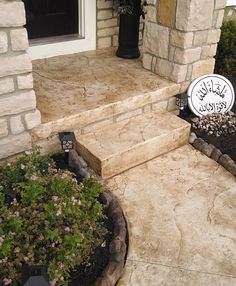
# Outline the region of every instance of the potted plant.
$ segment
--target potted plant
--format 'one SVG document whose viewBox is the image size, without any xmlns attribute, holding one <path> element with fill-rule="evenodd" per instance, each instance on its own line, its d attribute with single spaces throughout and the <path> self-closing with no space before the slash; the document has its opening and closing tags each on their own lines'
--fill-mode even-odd
<svg viewBox="0 0 236 286">
<path fill-rule="evenodd" d="M 140 17 L 143 12 L 142 8 L 145 3 L 146 5 L 146 1 L 142 1 L 142 6 L 141 5 L 141 0 L 114 0 L 113 3 L 114 8 L 120 16 L 119 35 L 119 43 L 118 48 L 116 54 L 119 57 L 129 59 L 140 57 L 140 53 L 138 45 L 139 41 L 139 29 Z"/>
<path fill-rule="evenodd" d="M 22 266 L 27 265 L 32 266 L 47 265 L 50 285 L 62 286 L 67 284 L 71 271 L 79 264 L 86 261 L 92 250 L 103 242 L 103 238 L 107 231 L 101 222 L 105 217 L 103 205 L 98 202 L 98 198 L 102 191 L 101 187 L 94 180 L 88 179 L 79 184 L 73 174 L 68 171 L 57 170 L 53 161 L 48 157 L 42 156 L 37 150 L 20 158 L 16 162 L 0 166 L 0 285 L 22 285 L 21 276 Z"/>
</svg>

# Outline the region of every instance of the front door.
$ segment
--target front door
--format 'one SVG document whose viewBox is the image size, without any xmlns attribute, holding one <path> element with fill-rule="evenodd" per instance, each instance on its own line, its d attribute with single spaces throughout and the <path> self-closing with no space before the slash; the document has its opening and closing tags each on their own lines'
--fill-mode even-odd
<svg viewBox="0 0 236 286">
<path fill-rule="evenodd" d="M 74 34 L 78 33 L 78 0 L 22 0 L 25 4 L 26 16 L 26 26 L 28 33 L 29 39 L 35 39 L 45 37 L 49 37 L 65 35 Z"/>
</svg>

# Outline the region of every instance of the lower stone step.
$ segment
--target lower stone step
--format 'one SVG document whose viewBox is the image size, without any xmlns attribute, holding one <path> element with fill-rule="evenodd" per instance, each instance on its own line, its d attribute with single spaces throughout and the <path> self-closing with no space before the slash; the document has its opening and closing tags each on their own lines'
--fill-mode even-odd
<svg viewBox="0 0 236 286">
<path fill-rule="evenodd" d="M 100 175 L 104 179 L 114 176 L 130 168 L 138 165 L 181 146 L 187 143 L 191 125 L 174 115 L 165 111 L 159 111 L 140 115 L 99 129 L 94 132 L 82 135 L 76 134 L 76 146 L 77 150 L 89 164 L 92 169 Z"/>
</svg>

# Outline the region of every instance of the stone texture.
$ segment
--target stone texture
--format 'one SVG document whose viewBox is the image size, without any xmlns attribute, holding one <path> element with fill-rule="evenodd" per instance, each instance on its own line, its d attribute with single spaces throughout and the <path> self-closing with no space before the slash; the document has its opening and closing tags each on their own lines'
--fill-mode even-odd
<svg viewBox="0 0 236 286">
<path fill-rule="evenodd" d="M 175 30 L 171 30 L 170 37 L 170 43 L 175 46 L 183 48 L 188 48 L 192 47 L 193 38 L 194 34 L 191 32 L 184 32 Z"/>
<path fill-rule="evenodd" d="M 97 36 L 100 37 L 105 37 L 112 36 L 116 34 L 117 34 L 117 27 L 110 27 L 112 28 L 107 28 L 98 30 L 97 32 Z"/>
<path fill-rule="evenodd" d="M 204 30 L 206 31 L 196 31 L 194 35 L 194 40 L 193 44 L 196 46 L 202 46 L 202 45 L 207 43 L 208 34 L 208 30 Z"/>
<path fill-rule="evenodd" d="M 97 25 L 97 29 L 100 29 L 112 27 L 116 27 L 117 25 L 117 19 L 115 18 L 113 18 L 111 19 L 98 21 Z"/>
<path fill-rule="evenodd" d="M 147 104 L 161 100 L 165 100 L 177 93 L 179 89 L 179 85 L 163 79 L 149 71 L 143 69 L 141 59 L 127 60 L 116 57 L 113 50 L 107 51 L 101 51 L 89 52 L 46 59 L 33 62 L 34 70 L 34 87 L 37 98 L 37 108 L 41 111 L 43 124 L 44 123 L 61 119 L 58 123 L 54 123 L 48 128 L 44 126 L 45 129 L 53 129 L 59 131 L 58 128 L 73 128 L 78 129 L 96 121 L 102 120 L 117 114 L 128 112 L 142 107 Z M 66 117 L 74 116 L 71 118 L 66 119 Z M 55 104 L 55 102 L 60 102 L 60 104 Z"/>
<path fill-rule="evenodd" d="M 30 74 L 22 75 L 17 76 L 17 80 L 18 88 L 21 89 L 29 89 L 33 88 L 33 78 L 32 73 L 28 73 Z"/>
<path fill-rule="evenodd" d="M 0 140 L 0 159 L 6 158 L 12 155 L 22 152 L 26 150 L 31 149 L 31 137 L 29 133 L 28 133 L 25 132 L 18 135 L 14 135 L 6 137 Z"/>
<path fill-rule="evenodd" d="M 41 123 L 41 116 L 40 111 L 36 109 L 34 112 L 29 113 L 25 114 L 24 118 L 25 124 L 27 129 L 30 130 L 37 126 Z"/>
<path fill-rule="evenodd" d="M 151 70 L 152 66 L 152 61 L 153 59 L 152 55 L 151 55 L 147 53 L 146 52 L 143 56 L 143 67 L 149 70 Z"/>
<path fill-rule="evenodd" d="M 144 51 L 146 51 L 159 57 L 168 59 L 169 34 L 169 29 L 166 27 L 159 25 L 155 23 L 147 22 L 145 26 L 144 37 L 144 44 L 143 42 L 144 47 Z"/>
<path fill-rule="evenodd" d="M 28 37 L 26 29 L 15 29 L 10 31 L 11 42 L 11 46 L 13 51 L 20 51 L 27 50 L 29 46 Z"/>
<path fill-rule="evenodd" d="M 0 116 L 15 114 L 34 109 L 36 106 L 36 100 L 35 95 L 33 91 L 28 91 L 30 92 L 15 93 L 7 97 L 0 98 Z"/>
<path fill-rule="evenodd" d="M 142 114 L 142 109 L 140 108 L 126 113 L 120 114 L 115 117 L 115 121 L 117 122 L 125 120 L 141 114 Z"/>
<path fill-rule="evenodd" d="M 196 78 L 206 74 L 210 74 L 213 73 L 215 61 L 215 59 L 211 58 L 213 59 L 202 60 L 197 62 L 193 64 L 193 67 L 192 80 Z"/>
<path fill-rule="evenodd" d="M 14 116 L 10 118 L 10 125 L 11 133 L 15 135 L 15 134 L 19 134 L 23 132 L 24 131 L 24 127 L 21 116 L 19 115 L 15 116 Z"/>
<path fill-rule="evenodd" d="M 188 67 L 187 65 L 173 64 L 173 68 L 170 76 L 170 79 L 175 82 L 180 83 L 184 81 L 186 77 Z"/>
<path fill-rule="evenodd" d="M 215 29 L 213 30 L 209 30 L 208 33 L 207 43 L 209 44 L 213 44 L 218 42 L 220 38 L 221 30 L 219 29 Z"/>
<path fill-rule="evenodd" d="M 220 10 L 218 13 L 218 14 L 215 26 L 216 28 L 220 28 L 222 25 L 222 24 L 224 17 L 224 10 Z"/>
<path fill-rule="evenodd" d="M 157 156 L 180 146 L 188 142 L 189 131 L 190 125 L 186 122 L 174 116 L 167 112 L 162 112 L 158 111 L 156 112 L 148 113 L 125 120 L 109 126 L 104 127 L 92 133 L 81 135 L 76 137 L 77 143 L 77 150 L 94 170 L 100 174 L 104 178 L 108 178 Z M 114 141 L 114 138 L 119 138 L 119 140 Z"/>
<path fill-rule="evenodd" d="M 6 119 L 0 119 L 0 138 L 5 137 L 8 135 L 8 124 Z"/>
<path fill-rule="evenodd" d="M 26 20 L 25 15 L 25 11 L 23 2 L 19 1 L 1 1 L 0 4 L 0 27 L 14 27 L 21 26 L 25 25 Z"/>
<path fill-rule="evenodd" d="M 1 58 L 0 73 L 0 77 L 1 77 L 18 74 L 29 72 L 32 70 L 32 66 L 31 61 L 28 55 L 26 54 L 21 54 L 19 55 L 11 56 L 7 57 L 3 57 Z"/>
<path fill-rule="evenodd" d="M 148 22 L 149 21 L 156 22 L 157 20 L 157 8 L 154 6 L 152 6 L 148 5 L 147 8 L 147 14 L 146 18 Z"/>
<path fill-rule="evenodd" d="M 152 110 L 155 111 L 162 111 L 167 110 L 167 108 L 168 102 L 166 101 L 160 101 L 162 102 L 153 103 L 152 106 Z"/>
<path fill-rule="evenodd" d="M 217 148 L 213 149 L 213 150 L 211 154 L 211 158 L 217 162 L 218 162 L 218 161 L 222 154 L 220 150 Z"/>
<path fill-rule="evenodd" d="M 184 49 L 176 48 L 175 52 L 175 56 L 174 59 L 176 63 L 182 64 L 186 64 L 195 62 L 199 60 L 201 55 L 201 47 L 196 47 L 198 48 Z"/>
<path fill-rule="evenodd" d="M 196 138 L 198 139 L 194 140 L 193 145 L 197 150 L 201 151 L 203 146 L 205 143 L 206 142 L 202 139 L 200 138 Z"/>
<path fill-rule="evenodd" d="M 104 38 L 99 38 L 98 41 L 98 49 L 103 49 L 111 47 L 111 43 L 112 43 L 111 37 L 106 37 Z"/>
<path fill-rule="evenodd" d="M 159 0 L 158 3 L 158 10 L 157 8 L 158 16 L 158 22 L 159 22 L 164 25 L 171 27 L 174 27 L 175 25 L 176 4 L 176 0 Z"/>
<path fill-rule="evenodd" d="M 113 14 L 112 15 L 112 10 L 110 9 L 108 10 L 99 10 L 97 14 L 97 19 L 99 20 L 103 20 L 112 18 Z"/>
<path fill-rule="evenodd" d="M 211 27 L 212 23 L 212 18 L 214 6 L 214 0 L 207 0 L 203 2 L 198 0 L 187 1 L 185 0 L 179 0 L 177 3 L 176 21 L 176 25 L 177 29 L 185 31 L 192 31 L 205 30 Z"/>
<path fill-rule="evenodd" d="M 6 93 L 8 93 L 14 91 L 14 84 L 13 79 L 8 77 L 9 78 L 6 78 L 0 79 L 0 95 Z"/>
<path fill-rule="evenodd" d="M 227 0 L 216 0 L 215 3 L 215 9 L 224 9 L 226 5 Z"/>
<path fill-rule="evenodd" d="M 188 145 L 184 146 L 125 172 L 108 180 L 107 187 L 117 195 L 127 219 L 129 231 L 129 251 L 124 274 L 118 284 L 120 286 L 149 286 L 163 285 L 174 286 L 198 286 L 203 285 L 216 286 L 233 286 L 236 282 L 235 274 L 236 268 L 234 261 L 236 257 L 236 247 L 234 239 L 236 235 L 236 223 L 233 219 L 236 215 L 236 179 L 218 164 Z"/>
<path fill-rule="evenodd" d="M 109 125 L 113 123 L 113 118 L 109 118 L 107 119 L 101 120 L 90 124 L 83 128 L 82 127 L 82 132 L 85 134 L 91 132 L 92 132 L 104 126 L 105 126 Z"/>
<path fill-rule="evenodd" d="M 6 53 L 8 50 L 8 40 L 6 32 L 2 31 L 0 31 L 0 54 L 2 53 Z"/>
</svg>

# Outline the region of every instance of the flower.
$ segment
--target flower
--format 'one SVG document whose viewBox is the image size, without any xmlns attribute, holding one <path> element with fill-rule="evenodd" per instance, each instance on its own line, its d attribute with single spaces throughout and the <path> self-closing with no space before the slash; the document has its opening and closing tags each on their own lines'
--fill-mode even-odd
<svg viewBox="0 0 236 286">
<path fill-rule="evenodd" d="M 44 236 L 42 235 L 41 234 L 38 238 L 38 240 L 43 241 L 44 240 Z"/>
<path fill-rule="evenodd" d="M 70 228 L 69 227 L 65 227 L 64 229 L 66 232 L 70 232 Z"/>
<path fill-rule="evenodd" d="M 52 196 L 52 200 L 56 202 L 57 200 L 58 202 L 59 197 L 57 196 Z"/>
<path fill-rule="evenodd" d="M 54 280 L 52 281 L 50 281 L 50 286 L 56 286 L 56 281 Z"/>
<path fill-rule="evenodd" d="M 4 285 L 10 285 L 12 281 L 12 280 L 8 278 L 4 278 L 3 281 Z"/>
</svg>

